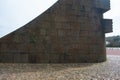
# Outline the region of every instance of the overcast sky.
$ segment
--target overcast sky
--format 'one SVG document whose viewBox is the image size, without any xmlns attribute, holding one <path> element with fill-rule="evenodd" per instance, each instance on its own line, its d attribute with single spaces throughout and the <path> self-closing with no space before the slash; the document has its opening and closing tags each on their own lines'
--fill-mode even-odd
<svg viewBox="0 0 120 80">
<path fill-rule="evenodd" d="M 0 37 L 1 37 L 11 32 L 24 25 L 36 17 L 43 12 L 57 1 L 58 0 L 0 0 Z M 120 35 L 120 31 L 119 27 L 120 23 L 120 8 L 119 10 L 120 4 L 120 0 L 111 0 L 111 10 L 103 15 L 105 16 L 103 17 L 113 19 L 113 31 L 115 32 L 107 34 L 106 36 Z"/>
<path fill-rule="evenodd" d="M 120 8 L 119 10 L 120 6 L 120 0 L 110 0 L 111 2 L 111 10 L 107 12 L 104 14 L 104 18 L 108 18 L 113 19 L 113 32 L 111 33 L 106 34 L 106 36 L 120 35 Z"/>
</svg>

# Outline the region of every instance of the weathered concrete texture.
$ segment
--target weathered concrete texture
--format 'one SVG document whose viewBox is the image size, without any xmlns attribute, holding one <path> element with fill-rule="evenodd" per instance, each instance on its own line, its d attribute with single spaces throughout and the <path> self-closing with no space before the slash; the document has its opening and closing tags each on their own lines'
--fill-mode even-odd
<svg viewBox="0 0 120 80">
<path fill-rule="evenodd" d="M 108 32 L 112 31 L 111 24 L 109 24 L 109 27 L 106 27 L 107 23 L 111 23 L 111 20 L 103 20 L 103 18 L 102 13 L 110 9 L 106 8 L 96 5 L 96 4 L 100 3 L 101 0 L 60 0 L 56 3 L 50 8 L 42 14 L 29 23 L 19 29 L 4 37 L 0 39 L 0 62 L 20 62 L 47 63 L 51 63 L 55 62 L 56 63 L 61 63 L 70 62 L 68 63 L 77 62 L 99 62 L 104 61 L 106 60 L 105 43 L 105 32 Z M 109 3 L 109 0 L 105 0 L 108 1 Z M 109 29 L 108 31 L 106 30 Z"/>
</svg>

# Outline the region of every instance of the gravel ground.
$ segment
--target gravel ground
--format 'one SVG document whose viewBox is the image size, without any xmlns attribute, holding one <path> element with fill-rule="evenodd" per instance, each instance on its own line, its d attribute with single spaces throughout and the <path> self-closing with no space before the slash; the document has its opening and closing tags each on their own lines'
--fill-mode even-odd
<svg viewBox="0 0 120 80">
<path fill-rule="evenodd" d="M 1 63 L 0 66 L 0 80 L 120 80 L 120 56 L 114 55 L 108 55 L 108 61 L 101 63 L 88 63 L 80 64 L 82 63 L 74 64 L 10 64 L 4 63 L 6 64 Z"/>
</svg>

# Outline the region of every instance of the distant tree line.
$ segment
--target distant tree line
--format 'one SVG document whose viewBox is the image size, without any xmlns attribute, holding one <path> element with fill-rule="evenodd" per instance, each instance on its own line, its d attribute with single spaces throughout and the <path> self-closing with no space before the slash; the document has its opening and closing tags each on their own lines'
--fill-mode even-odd
<svg viewBox="0 0 120 80">
<path fill-rule="evenodd" d="M 106 47 L 120 47 L 120 36 L 113 36 L 111 37 L 106 37 L 106 43 L 107 41 Z"/>
</svg>

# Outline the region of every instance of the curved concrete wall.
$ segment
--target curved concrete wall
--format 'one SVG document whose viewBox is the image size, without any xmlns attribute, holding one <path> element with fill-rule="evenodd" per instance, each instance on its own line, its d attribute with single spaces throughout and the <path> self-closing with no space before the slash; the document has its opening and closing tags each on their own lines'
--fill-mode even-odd
<svg viewBox="0 0 120 80">
<path fill-rule="evenodd" d="M 60 0 L 41 15 L 36 18 L 32 21 L 19 29 L 6 36 L 1 39 L 0 40 L 0 62 L 19 62 L 40 63 L 66 63 L 85 62 L 101 62 L 106 60 L 105 43 L 105 32 L 104 27 L 102 23 L 103 19 L 102 15 L 102 11 L 95 7 L 94 2 L 94 0 Z"/>
</svg>

